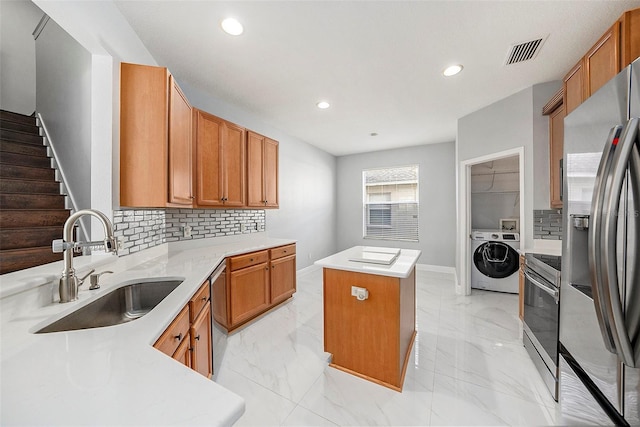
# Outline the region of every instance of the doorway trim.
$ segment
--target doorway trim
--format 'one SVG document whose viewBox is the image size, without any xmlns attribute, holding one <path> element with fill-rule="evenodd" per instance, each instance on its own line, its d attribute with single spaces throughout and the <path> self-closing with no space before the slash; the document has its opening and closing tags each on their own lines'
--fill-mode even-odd
<svg viewBox="0 0 640 427">
<path fill-rule="evenodd" d="M 457 282 L 456 293 L 463 295 L 471 295 L 471 285 L 470 281 L 471 271 L 470 265 L 471 259 L 470 252 L 471 218 L 471 167 L 476 164 L 487 162 L 517 155 L 519 158 L 519 173 L 520 237 L 520 248 L 526 247 L 526 237 L 524 231 L 529 225 L 526 221 L 524 204 L 525 162 L 525 148 L 523 146 L 490 154 L 459 162 L 461 172 L 460 181 L 460 214 L 461 223 L 459 224 L 458 245 L 460 249 L 459 256 L 459 268 L 460 276 Z"/>
</svg>

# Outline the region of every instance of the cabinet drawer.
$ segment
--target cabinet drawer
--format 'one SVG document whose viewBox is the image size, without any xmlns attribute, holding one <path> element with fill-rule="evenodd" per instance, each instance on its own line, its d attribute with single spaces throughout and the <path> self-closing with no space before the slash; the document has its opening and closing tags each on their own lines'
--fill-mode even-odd
<svg viewBox="0 0 640 427">
<path fill-rule="evenodd" d="M 271 259 L 276 259 L 287 256 L 292 255 L 296 253 L 296 245 L 294 244 L 290 244 L 292 245 L 288 245 L 270 249 Z"/>
<path fill-rule="evenodd" d="M 197 317 L 205 306 L 210 300 L 210 288 L 207 280 L 201 287 L 194 295 L 189 302 L 190 316 L 190 322 L 193 323 L 195 318 Z"/>
<path fill-rule="evenodd" d="M 173 356 L 180 345 L 188 336 L 190 324 L 189 313 L 189 308 L 187 304 L 181 311 L 171 324 L 153 346 L 169 356 Z"/>
<path fill-rule="evenodd" d="M 229 260 L 229 269 L 233 271 L 266 262 L 269 260 L 269 254 L 267 250 L 262 251 L 250 253 L 249 254 L 231 257 Z"/>
</svg>

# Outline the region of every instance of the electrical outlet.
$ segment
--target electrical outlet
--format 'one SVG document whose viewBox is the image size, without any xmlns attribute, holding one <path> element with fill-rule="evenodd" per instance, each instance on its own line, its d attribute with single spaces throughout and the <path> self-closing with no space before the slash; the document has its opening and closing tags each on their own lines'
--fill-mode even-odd
<svg viewBox="0 0 640 427">
<path fill-rule="evenodd" d="M 240 231 L 243 233 L 247 231 L 247 225 L 248 224 L 242 223 L 240 225 Z"/>
<path fill-rule="evenodd" d="M 183 226 L 183 237 L 191 237 L 192 235 L 192 230 L 191 226 L 187 225 Z"/>
</svg>

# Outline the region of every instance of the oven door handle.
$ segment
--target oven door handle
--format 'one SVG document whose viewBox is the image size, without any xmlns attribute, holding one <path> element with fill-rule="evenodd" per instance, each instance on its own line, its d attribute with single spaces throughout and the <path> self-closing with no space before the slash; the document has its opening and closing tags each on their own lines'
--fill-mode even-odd
<svg viewBox="0 0 640 427">
<path fill-rule="evenodd" d="M 546 293 L 551 295 L 554 299 L 557 304 L 559 300 L 559 293 L 558 289 L 546 285 L 535 278 L 527 271 L 525 269 L 525 277 L 532 283 Z"/>
</svg>

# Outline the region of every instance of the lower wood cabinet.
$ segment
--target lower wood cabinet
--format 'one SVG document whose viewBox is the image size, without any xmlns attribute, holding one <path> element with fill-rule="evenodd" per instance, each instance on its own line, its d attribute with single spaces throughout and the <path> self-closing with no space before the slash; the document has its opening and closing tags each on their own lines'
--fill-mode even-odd
<svg viewBox="0 0 640 427">
<path fill-rule="evenodd" d="M 212 344 L 211 340 L 212 334 L 211 307 L 208 303 L 192 324 L 190 329 L 191 355 L 191 368 L 209 378 L 213 375 L 212 369 L 213 365 L 212 356 Z"/>
<path fill-rule="evenodd" d="M 213 284 L 214 312 L 213 316 L 217 323 L 230 331 L 274 307 L 291 297 L 296 292 L 296 245 L 293 244 L 231 257 L 227 258 L 227 269 L 225 286 Z"/>
<path fill-rule="evenodd" d="M 231 324 L 239 324 L 265 311 L 270 306 L 269 273 L 268 262 L 264 262 L 234 271 L 229 274 L 229 278 L 230 316 L 229 316 Z"/>
<path fill-rule="evenodd" d="M 156 342 L 154 347 L 205 376 L 209 378 L 213 375 L 211 302 L 209 281 L 207 280 L 194 295 L 189 302 L 180 312 Z"/>
</svg>

